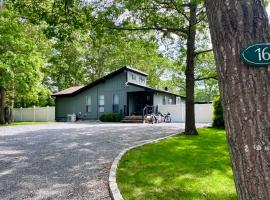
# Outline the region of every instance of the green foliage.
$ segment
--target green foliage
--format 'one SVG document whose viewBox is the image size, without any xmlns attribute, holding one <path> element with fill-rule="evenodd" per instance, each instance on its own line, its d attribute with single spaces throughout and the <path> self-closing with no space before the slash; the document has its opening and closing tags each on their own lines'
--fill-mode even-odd
<svg viewBox="0 0 270 200">
<path fill-rule="evenodd" d="M 29 24 L 33 24 L 43 30 L 47 37 L 46 41 L 51 45 L 51 52 L 43 56 L 47 62 L 42 70 L 44 74 L 43 85 L 52 91 L 62 90 L 72 86 L 84 85 L 97 79 L 112 71 L 124 66 L 133 66 L 149 73 L 148 85 L 158 87 L 161 81 L 160 77 L 165 73 L 165 69 L 173 65 L 173 62 L 168 59 L 157 51 L 158 46 L 157 41 L 153 40 L 153 33 L 147 36 L 143 33 L 130 33 L 108 28 L 109 23 L 106 16 L 94 14 L 91 5 L 87 4 L 81 4 L 81 1 L 76 0 L 72 1 L 52 1 L 46 0 L 41 2 L 36 0 L 32 1 L 27 0 L 17 1 L 9 0 L 6 4 L 8 9 L 17 13 L 25 19 Z M 22 105 L 40 103 L 35 100 L 30 100 L 24 96 L 22 99 L 18 99 L 16 105 Z M 36 93 L 32 93 L 26 96 L 37 97 Z"/>
<path fill-rule="evenodd" d="M 159 0 L 147 1 L 137 0 L 139 1 L 127 0 L 129 1 L 114 0 L 109 10 L 105 7 L 105 12 L 109 19 L 113 19 L 112 26 L 121 27 L 121 30 L 125 30 L 129 33 L 136 31 L 141 31 L 146 37 L 152 34 L 152 38 L 158 42 L 159 46 L 159 51 L 168 58 L 174 61 L 173 63 L 174 64 L 161 69 L 165 72 L 161 76 L 163 81 L 159 81 L 158 87 L 170 86 L 170 90 L 182 95 L 186 94 L 185 83 L 186 79 L 185 75 L 187 55 L 187 49 L 188 28 L 190 13 L 189 5 L 192 3 L 197 5 L 197 19 L 198 23 L 194 24 L 192 28 L 196 29 L 196 52 L 199 52 L 208 49 L 210 45 L 209 32 L 207 24 L 205 8 L 203 0 L 186 0 L 168 1 L 164 2 Z M 195 78 L 199 78 L 206 77 L 210 75 L 216 74 L 214 58 L 212 53 L 207 53 L 205 54 L 201 54 L 196 57 L 195 68 Z M 194 88 L 197 92 L 196 97 L 197 100 L 212 101 L 213 97 L 218 89 L 217 85 L 217 81 L 212 80 L 197 81 Z M 201 95 L 201 92 L 205 87 L 208 95 Z M 164 74 L 166 76 L 164 82 Z M 116 18 L 117 23 L 114 23 Z"/>
<path fill-rule="evenodd" d="M 35 91 L 32 91 L 27 93 L 17 94 L 16 99 L 15 97 L 14 107 L 18 108 L 23 107 L 31 107 L 35 105 L 36 106 L 42 107 L 49 106 L 54 106 L 54 100 L 51 96 L 52 92 L 49 89 L 42 86 L 35 88 Z"/>
<path fill-rule="evenodd" d="M 120 114 L 114 113 L 106 113 L 102 115 L 101 115 L 99 119 L 101 120 L 99 121 L 106 122 L 120 122 L 123 118 L 124 117 Z"/>
<path fill-rule="evenodd" d="M 181 5 L 190 2 L 185 0 L 177 1 L 170 1 L 164 4 L 158 0 L 150 1 L 121 1 L 121 7 L 118 0 L 107 3 L 100 1 L 83 2 L 79 0 L 57 0 L 53 1 L 47 0 L 24 0 L 20 1 L 6 0 L 6 8 L 16 16 L 21 16 L 23 28 L 28 27 L 29 40 L 35 39 L 34 43 L 36 47 L 31 52 L 41 57 L 39 67 L 35 72 L 40 74 L 35 76 L 40 84 L 30 84 L 38 87 L 28 87 L 32 90 L 24 90 L 15 101 L 16 106 L 34 104 L 38 105 L 51 104 L 51 100 L 43 88 L 53 91 L 61 90 L 71 86 L 84 85 L 97 79 L 106 74 L 123 66 L 132 66 L 148 73 L 148 85 L 162 90 L 166 85 L 173 92 L 185 95 L 185 82 L 186 36 L 183 32 L 187 27 L 187 20 L 183 14 L 189 16 L 189 9 Z M 202 50 L 208 48 L 208 40 L 206 34 L 204 15 L 205 14 L 202 1 L 192 1 L 199 5 L 198 16 L 202 21 L 196 27 L 198 31 L 197 38 L 197 49 Z M 207 95 L 200 95 L 202 88 L 206 88 L 210 100 L 216 89 L 214 81 L 200 81 L 196 86 L 201 91 L 197 92 L 198 99 L 206 99 Z M 196 62 L 197 67 L 196 76 L 208 75 L 207 70 L 213 70 L 212 66 L 202 60 L 213 59 L 210 55 L 204 59 L 199 58 Z M 143 27 L 166 27 L 162 30 L 132 31 L 125 31 L 114 28 L 117 26 L 130 28 Z M 174 49 L 171 42 L 177 44 Z M 198 70 L 207 66 L 206 70 Z M 128 17 L 124 14 L 128 11 Z M 18 61 L 17 57 L 13 59 Z"/>
<path fill-rule="evenodd" d="M 219 96 L 217 96 L 214 101 L 213 104 L 214 108 L 214 112 L 213 127 L 218 127 L 223 128 L 225 127 L 223 115 L 223 110 L 222 106 L 221 97 Z"/>
<path fill-rule="evenodd" d="M 36 125 L 45 124 L 49 124 L 49 122 L 14 122 L 10 124 L 6 124 L 2 125 L 0 123 L 0 126 L 10 126 L 25 125 Z"/>
<path fill-rule="evenodd" d="M 147 145 L 130 151 L 125 154 L 121 160 L 117 172 L 117 182 L 124 199 L 129 200 L 146 199 L 165 200 L 201 200 L 205 199 L 210 200 L 236 200 L 237 196 L 232 172 L 230 159 L 225 136 L 225 130 L 204 128 L 198 130 L 200 136 L 194 137 L 180 135 L 163 140 L 157 143 Z"/>
<path fill-rule="evenodd" d="M 43 77 L 42 70 L 45 64 L 44 56 L 46 52 L 47 44 L 44 43 L 44 37 L 39 28 L 29 23 L 24 19 L 19 17 L 13 12 L 6 9 L 0 10 L 0 51 L 1 55 L 0 60 L 0 87 L 4 88 L 7 94 L 7 105 L 13 108 L 14 101 L 18 101 L 22 96 L 31 101 L 37 101 L 39 92 L 43 89 L 41 84 Z"/>
</svg>

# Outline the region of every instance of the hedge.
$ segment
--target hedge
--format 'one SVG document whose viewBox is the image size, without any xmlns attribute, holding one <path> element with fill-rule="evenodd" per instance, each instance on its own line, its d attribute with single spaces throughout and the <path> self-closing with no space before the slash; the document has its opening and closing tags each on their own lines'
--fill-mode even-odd
<svg viewBox="0 0 270 200">
<path fill-rule="evenodd" d="M 223 110 L 221 101 L 221 97 L 219 96 L 217 96 L 214 100 L 213 104 L 214 110 L 214 116 L 213 123 L 213 127 L 224 128 L 225 126 L 223 115 Z"/>
<path fill-rule="evenodd" d="M 124 117 L 120 114 L 112 113 L 108 113 L 101 115 L 99 119 L 100 121 L 105 122 L 120 122 L 123 118 Z"/>
</svg>

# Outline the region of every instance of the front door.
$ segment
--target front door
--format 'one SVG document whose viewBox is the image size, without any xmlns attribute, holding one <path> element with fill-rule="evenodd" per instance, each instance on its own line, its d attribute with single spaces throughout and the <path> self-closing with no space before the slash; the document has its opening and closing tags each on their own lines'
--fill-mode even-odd
<svg viewBox="0 0 270 200">
<path fill-rule="evenodd" d="M 136 101 L 135 102 L 135 110 L 136 114 L 141 115 L 143 110 L 146 105 L 153 105 L 153 95 L 148 93 L 138 93 L 140 94 L 136 94 L 135 97 Z"/>
</svg>

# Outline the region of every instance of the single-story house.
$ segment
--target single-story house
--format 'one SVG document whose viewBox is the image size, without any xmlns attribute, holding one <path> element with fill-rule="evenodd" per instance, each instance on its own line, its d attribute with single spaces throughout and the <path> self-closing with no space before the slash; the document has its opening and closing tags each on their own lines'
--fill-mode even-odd
<svg viewBox="0 0 270 200">
<path fill-rule="evenodd" d="M 147 86 L 147 74 L 131 67 L 123 67 L 85 86 L 72 87 L 56 93 L 54 94 L 56 107 L 55 111 L 56 121 L 66 121 L 67 115 L 75 113 L 77 115 L 83 116 L 83 119 L 99 119 L 100 116 L 105 113 L 119 113 L 128 116 L 134 114 L 142 115 L 142 111 L 146 105 L 150 105 L 154 106 L 158 105 L 175 104 L 180 104 L 185 102 L 184 97 L 172 93 L 168 91 L 155 89 Z"/>
</svg>

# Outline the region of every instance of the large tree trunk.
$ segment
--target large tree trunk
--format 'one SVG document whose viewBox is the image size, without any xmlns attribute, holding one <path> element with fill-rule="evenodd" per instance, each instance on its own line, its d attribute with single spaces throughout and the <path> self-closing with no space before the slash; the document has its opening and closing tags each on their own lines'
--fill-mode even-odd
<svg viewBox="0 0 270 200">
<path fill-rule="evenodd" d="M 2 87 L 0 87 L 0 124 L 4 124 L 5 122 L 5 105 L 6 107 L 5 102 L 5 97 L 6 99 L 5 95 L 6 97 L 5 93 L 5 89 Z"/>
<path fill-rule="evenodd" d="M 12 100 L 11 105 L 8 110 L 8 119 L 7 121 L 10 125 L 13 121 L 13 114 L 14 104 L 14 100 Z"/>
<path fill-rule="evenodd" d="M 187 42 L 187 57 L 185 74 L 186 76 L 186 111 L 185 130 L 185 134 L 190 135 L 198 135 L 195 124 L 195 118 L 194 97 L 194 76 L 195 56 L 196 58 L 195 51 L 195 47 L 196 27 L 195 25 L 196 21 L 196 13 L 197 7 L 196 3 L 190 5 L 190 13 L 189 28 L 189 32 Z"/>
<path fill-rule="evenodd" d="M 206 0 L 207 13 L 210 27 L 216 62 L 217 62 L 224 112 L 224 116 L 228 142 L 232 161 L 234 175 L 239 200 L 265 200 L 270 198 L 270 66 L 261 67 L 251 66 L 243 63 L 240 59 L 240 53 L 243 48 L 251 44 L 269 41 L 269 25 L 267 15 L 261 0 Z"/>
</svg>

